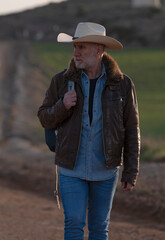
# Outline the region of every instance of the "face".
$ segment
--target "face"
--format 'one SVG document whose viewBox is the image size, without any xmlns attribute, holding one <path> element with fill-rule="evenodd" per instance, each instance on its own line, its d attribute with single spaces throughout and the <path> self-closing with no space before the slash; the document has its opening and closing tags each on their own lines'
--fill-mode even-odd
<svg viewBox="0 0 165 240">
<path fill-rule="evenodd" d="M 98 48 L 97 44 L 89 43 L 74 43 L 74 61 L 77 68 L 87 70 L 91 68 L 95 65 L 98 60 L 97 59 L 97 54 Z"/>
</svg>

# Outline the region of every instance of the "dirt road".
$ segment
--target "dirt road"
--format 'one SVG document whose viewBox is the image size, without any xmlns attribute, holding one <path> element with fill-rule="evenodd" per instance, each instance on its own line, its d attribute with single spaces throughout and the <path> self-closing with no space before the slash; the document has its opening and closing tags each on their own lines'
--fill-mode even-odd
<svg viewBox="0 0 165 240">
<path fill-rule="evenodd" d="M 53 200 L 47 199 L 25 191 L 3 187 L 1 185 L 0 190 L 1 194 L 0 203 L 0 239 L 3 240 L 63 240 L 63 211 L 58 209 L 56 204 Z M 136 218 L 136 213 L 133 215 L 125 215 L 119 211 L 115 208 L 112 211 L 112 220 L 110 226 L 110 235 L 109 239 L 118 240 L 124 240 L 128 239 L 133 240 L 163 240 L 165 236 L 165 233 L 163 229 L 163 225 L 158 227 L 154 222 L 144 219 Z M 87 229 L 85 232 L 85 239 L 87 239 Z"/>
<path fill-rule="evenodd" d="M 0 141 L 0 240 L 63 240 L 63 211 L 58 209 L 56 204 L 52 195 L 54 188 L 54 155 L 48 151 L 43 143 L 39 142 L 40 126 L 36 114 L 38 108 L 42 100 L 46 84 L 45 76 L 40 71 L 37 66 L 29 64 L 27 56 L 28 45 L 23 43 L 1 42 L 0 45 Z M 120 186 L 118 186 L 113 207 L 110 228 L 110 235 L 109 239 L 116 240 L 165 240 L 165 234 L 164 224 L 165 214 L 165 183 L 164 176 L 165 164 L 161 163 L 154 163 L 150 164 L 141 164 L 141 172 L 136 189 L 130 193 L 125 193 L 120 190 Z M 85 239 L 87 239 L 87 230 L 85 230 Z"/>
</svg>

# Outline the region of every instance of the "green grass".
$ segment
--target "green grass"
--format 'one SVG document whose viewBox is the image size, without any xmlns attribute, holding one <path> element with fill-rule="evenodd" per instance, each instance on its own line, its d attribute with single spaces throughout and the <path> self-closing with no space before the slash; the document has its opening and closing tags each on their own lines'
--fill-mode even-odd
<svg viewBox="0 0 165 240">
<path fill-rule="evenodd" d="M 121 51 L 113 51 L 109 52 L 115 59 L 118 63 L 122 71 L 131 77 L 135 85 L 138 99 L 139 107 L 140 121 L 141 133 L 143 137 L 150 137 L 160 139 L 165 139 L 165 49 L 125 49 Z M 35 50 L 37 54 L 37 59 L 34 60 L 42 63 L 42 64 L 48 72 L 48 82 L 54 74 L 67 68 L 69 60 L 72 56 L 73 47 L 69 44 L 43 43 L 36 43 L 32 45 L 33 50 Z"/>
<path fill-rule="evenodd" d="M 34 58 L 30 60 L 35 62 L 32 63 L 40 62 L 39 63 L 49 71 L 47 73 L 49 78 L 50 78 L 56 73 L 68 67 L 69 60 L 71 59 L 72 55 L 72 51 L 73 47 L 70 46 L 72 45 L 66 44 L 61 44 L 61 46 L 55 43 L 33 43 L 32 48 L 33 46 L 33 50 L 35 49 L 37 56 L 34 57 L 34 54 L 33 56 Z"/>
<path fill-rule="evenodd" d="M 114 58 L 116 59 L 119 64 L 122 71 L 130 76 L 133 80 L 135 84 L 138 100 L 139 105 L 140 123 L 141 128 L 142 136 L 148 137 L 165 138 L 165 49 L 138 49 L 134 50 L 124 50 L 120 52 L 113 53 Z"/>
</svg>

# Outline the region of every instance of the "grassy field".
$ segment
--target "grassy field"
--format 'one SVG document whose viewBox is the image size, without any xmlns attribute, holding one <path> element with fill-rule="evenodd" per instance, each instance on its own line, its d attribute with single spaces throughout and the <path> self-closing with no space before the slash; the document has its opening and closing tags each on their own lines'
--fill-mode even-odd
<svg viewBox="0 0 165 240">
<path fill-rule="evenodd" d="M 141 133 L 142 137 L 146 139 L 150 139 L 150 141 L 144 141 L 144 144 L 151 145 L 155 145 L 154 149 L 152 154 L 156 154 L 161 151 L 161 156 L 164 155 L 165 156 L 164 144 L 165 140 L 165 60 L 165 49 L 124 49 L 121 51 L 113 51 L 109 52 L 114 58 L 118 63 L 122 71 L 131 77 L 136 87 L 137 96 L 139 105 L 140 121 Z M 65 44 L 45 43 L 36 43 L 31 46 L 37 53 L 37 58 L 30 59 L 33 61 L 39 61 L 41 65 L 46 73 L 48 77 L 49 82 L 51 78 L 55 73 L 60 71 L 67 67 L 69 61 L 72 56 L 73 46 Z M 147 147 L 145 146 L 144 149 L 146 152 Z M 150 151 L 149 155 L 152 153 Z"/>
</svg>

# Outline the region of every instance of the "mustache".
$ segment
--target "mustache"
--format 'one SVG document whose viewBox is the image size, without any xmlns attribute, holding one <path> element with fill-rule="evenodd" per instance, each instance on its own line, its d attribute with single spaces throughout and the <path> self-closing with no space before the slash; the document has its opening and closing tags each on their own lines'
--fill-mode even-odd
<svg viewBox="0 0 165 240">
<path fill-rule="evenodd" d="M 76 57 L 74 57 L 74 61 L 82 61 L 82 58 Z"/>
</svg>

